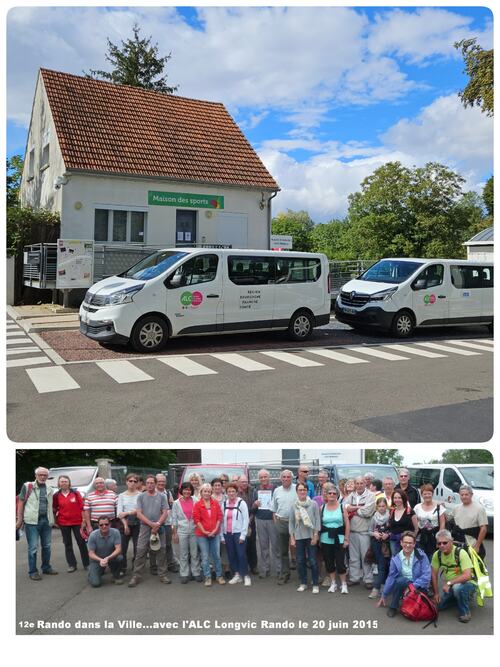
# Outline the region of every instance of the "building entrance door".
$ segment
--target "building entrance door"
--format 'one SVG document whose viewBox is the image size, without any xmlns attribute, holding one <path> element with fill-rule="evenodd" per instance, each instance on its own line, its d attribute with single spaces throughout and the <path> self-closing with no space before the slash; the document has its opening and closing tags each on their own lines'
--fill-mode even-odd
<svg viewBox="0 0 500 667">
<path fill-rule="evenodd" d="M 182 210 L 176 210 L 176 246 L 192 246 L 196 244 L 196 225 L 197 213 L 196 211 Z"/>
</svg>

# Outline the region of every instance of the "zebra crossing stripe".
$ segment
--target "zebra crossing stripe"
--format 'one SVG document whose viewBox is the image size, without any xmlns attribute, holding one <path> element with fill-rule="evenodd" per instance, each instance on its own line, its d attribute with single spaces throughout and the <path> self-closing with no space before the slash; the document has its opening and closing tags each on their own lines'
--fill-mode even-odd
<svg viewBox="0 0 500 667">
<path fill-rule="evenodd" d="M 129 383 L 152 380 L 155 379 L 141 370 L 128 361 L 122 360 L 117 361 L 104 361 L 96 362 L 96 365 L 99 367 L 114 380 L 118 383 Z"/>
<path fill-rule="evenodd" d="M 217 374 L 217 371 L 209 368 L 187 357 L 160 357 L 159 360 L 164 364 L 182 373 L 187 376 L 196 376 Z"/>
<path fill-rule="evenodd" d="M 478 339 L 478 342 L 482 343 L 480 344 L 485 344 L 493 346 L 494 344 L 494 340 L 490 339 Z"/>
<path fill-rule="evenodd" d="M 19 331 L 7 331 L 6 336 L 8 339 L 11 338 L 26 336 L 26 332 L 22 330 L 17 330 Z"/>
<path fill-rule="evenodd" d="M 28 337 L 24 336 L 26 337 L 7 340 L 6 339 L 6 344 L 7 346 L 20 344 L 21 343 L 32 343 L 32 340 Z"/>
<path fill-rule="evenodd" d="M 393 361 L 408 360 L 408 357 L 398 355 L 389 353 L 382 350 L 372 348 L 370 347 L 358 346 L 349 348 L 349 350 L 358 353 L 358 352 L 364 354 L 389 361 Z"/>
<path fill-rule="evenodd" d="M 240 354 L 234 353 L 212 353 L 211 356 L 248 372 L 254 371 L 273 370 L 273 368 L 254 360 L 247 358 Z"/>
<path fill-rule="evenodd" d="M 22 347 L 10 349 L 9 348 L 6 352 L 7 356 L 21 354 L 21 353 L 40 352 L 39 348 L 35 346 L 29 347 Z"/>
<path fill-rule="evenodd" d="M 493 353 L 494 349 L 489 346 L 484 346 L 480 344 L 466 341 L 449 340 L 445 342 L 448 343 L 464 347 L 485 352 L 489 352 Z"/>
<path fill-rule="evenodd" d="M 463 350 L 446 345 L 436 343 L 428 342 L 421 342 L 415 344 L 432 349 L 440 350 L 444 352 L 456 354 L 464 356 L 476 356 L 480 354 L 479 352 L 475 352 L 467 350 Z"/>
<path fill-rule="evenodd" d="M 369 360 L 356 358 L 340 352 L 335 351 L 328 349 L 308 349 L 308 353 L 314 354 L 320 356 L 344 363 L 349 364 L 370 363 Z"/>
<path fill-rule="evenodd" d="M 26 372 L 37 390 L 40 394 L 81 388 L 65 369 L 60 366 L 48 366 L 48 367 L 33 369 L 26 369 Z"/>
<path fill-rule="evenodd" d="M 389 345 L 384 345 L 384 347 L 405 353 L 413 354 L 417 356 L 420 356 L 428 358 L 446 358 L 446 355 L 419 349 L 409 345 L 395 344 L 387 344 Z"/>
<path fill-rule="evenodd" d="M 286 363 L 299 367 L 313 367 L 324 366 L 324 364 L 320 363 L 296 354 L 286 352 L 278 351 L 262 351 L 259 353 Z"/>
<path fill-rule="evenodd" d="M 7 368 L 18 367 L 33 365 L 38 365 L 44 363 L 51 363 L 50 359 L 45 356 L 40 357 L 34 357 L 22 359 L 8 360 L 6 363 Z"/>
</svg>

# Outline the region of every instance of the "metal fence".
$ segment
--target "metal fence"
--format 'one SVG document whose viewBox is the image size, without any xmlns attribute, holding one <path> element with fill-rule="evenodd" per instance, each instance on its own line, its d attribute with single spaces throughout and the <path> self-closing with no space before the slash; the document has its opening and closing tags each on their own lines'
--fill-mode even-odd
<svg viewBox="0 0 500 667">
<path fill-rule="evenodd" d="M 330 268 L 332 292 L 333 295 L 337 295 L 344 284 L 351 280 L 356 278 L 364 271 L 374 264 L 376 260 L 354 260 L 350 261 L 329 261 Z"/>
<path fill-rule="evenodd" d="M 57 245 L 54 243 L 39 243 L 30 245 L 24 247 L 23 266 L 23 285 L 29 287 L 44 289 L 55 289 L 56 283 L 57 259 Z"/>
</svg>

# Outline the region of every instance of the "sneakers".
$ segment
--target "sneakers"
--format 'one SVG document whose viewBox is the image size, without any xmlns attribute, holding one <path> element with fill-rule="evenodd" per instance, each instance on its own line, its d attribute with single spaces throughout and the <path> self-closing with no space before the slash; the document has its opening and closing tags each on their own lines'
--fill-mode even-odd
<svg viewBox="0 0 500 667">
<path fill-rule="evenodd" d="M 300 584 L 297 589 L 297 592 L 303 592 L 307 590 L 307 585 L 303 584 Z"/>
<path fill-rule="evenodd" d="M 133 575 L 130 580 L 128 584 L 128 587 L 136 587 L 139 582 L 139 578 L 135 575 Z"/>
<path fill-rule="evenodd" d="M 125 582 L 124 581 L 122 577 L 118 577 L 116 578 L 112 578 L 112 583 L 116 585 L 121 585 Z"/>
<path fill-rule="evenodd" d="M 341 594 L 348 594 L 348 587 L 346 583 L 342 583 L 341 588 Z"/>
<path fill-rule="evenodd" d="M 203 582 L 204 580 L 204 579 L 203 575 L 200 574 L 195 577 L 195 581 L 199 583 Z"/>
<path fill-rule="evenodd" d="M 371 582 L 366 582 L 364 585 L 366 590 L 372 590 L 373 588 L 373 583 Z"/>
<path fill-rule="evenodd" d="M 248 575 L 244 577 L 244 586 L 251 586 L 252 582 L 251 581 L 250 575 L 249 577 Z"/>
<path fill-rule="evenodd" d="M 58 572 L 52 569 L 51 570 L 42 572 L 45 575 L 58 575 Z"/>
<path fill-rule="evenodd" d="M 368 598 L 373 599 L 377 598 L 379 594 L 379 589 L 375 588 L 373 588 L 368 596 Z"/>
<path fill-rule="evenodd" d="M 337 590 L 337 586 L 336 582 L 332 582 L 329 588 L 328 589 L 328 593 L 335 593 Z"/>
<path fill-rule="evenodd" d="M 76 571 L 78 569 L 74 566 L 70 566 L 69 568 L 68 566 L 67 573 L 72 573 Z"/>
<path fill-rule="evenodd" d="M 165 575 L 163 575 L 159 577 L 159 581 L 164 584 L 171 584 L 171 581 L 169 577 Z"/>
<path fill-rule="evenodd" d="M 332 583 L 330 576 L 325 576 L 322 582 L 322 587 L 330 587 Z"/>
<path fill-rule="evenodd" d="M 42 578 L 39 573 L 37 573 L 29 575 L 29 578 L 34 581 L 41 581 L 42 579 Z"/>
<path fill-rule="evenodd" d="M 217 578 L 217 582 L 221 585 L 225 585 L 226 583 L 226 581 L 224 577 L 221 576 Z"/>
<path fill-rule="evenodd" d="M 240 583 L 243 581 L 239 574 L 237 572 L 228 583 L 231 585 Z"/>
<path fill-rule="evenodd" d="M 314 585 L 312 588 L 312 593 L 315 594 L 319 594 L 320 590 L 318 585 Z"/>
<path fill-rule="evenodd" d="M 205 586 L 210 587 L 212 585 L 212 581 L 211 577 L 207 577 L 206 579 L 205 577 Z"/>
<path fill-rule="evenodd" d="M 459 616 L 459 621 L 462 623 L 468 623 L 471 619 L 471 615 L 472 614 L 468 613 L 461 616 Z"/>
</svg>

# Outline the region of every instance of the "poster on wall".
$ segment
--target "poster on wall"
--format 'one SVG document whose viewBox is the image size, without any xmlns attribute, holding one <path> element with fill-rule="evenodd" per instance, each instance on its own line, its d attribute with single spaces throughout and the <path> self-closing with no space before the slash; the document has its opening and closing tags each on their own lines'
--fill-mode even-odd
<svg viewBox="0 0 500 667">
<path fill-rule="evenodd" d="M 93 240 L 74 240 L 58 239 L 57 246 L 57 266 L 56 289 L 89 288 L 93 282 Z"/>
</svg>

